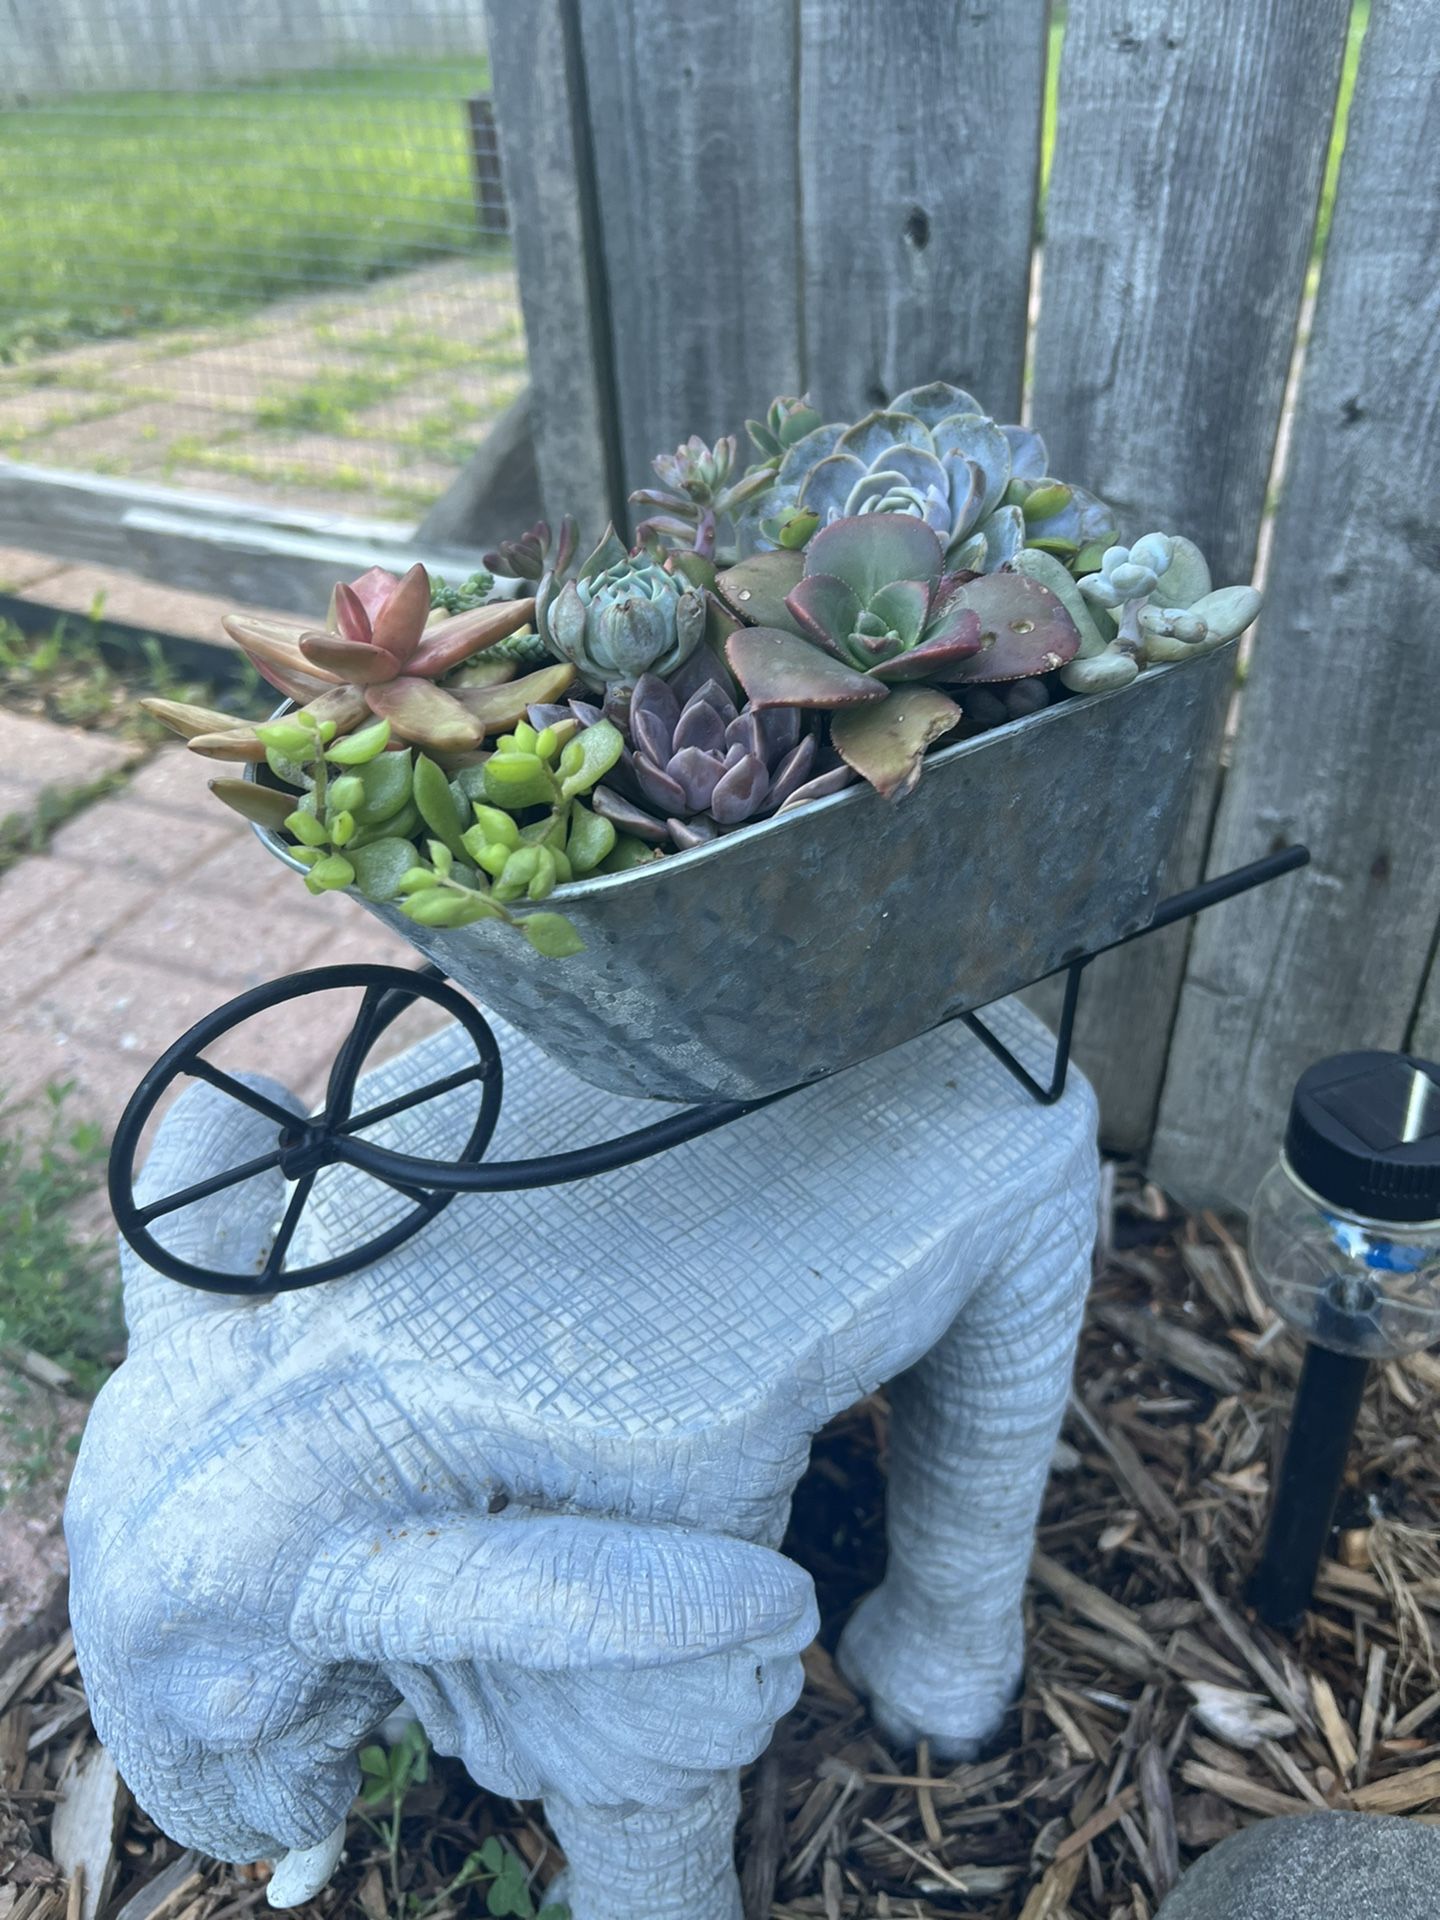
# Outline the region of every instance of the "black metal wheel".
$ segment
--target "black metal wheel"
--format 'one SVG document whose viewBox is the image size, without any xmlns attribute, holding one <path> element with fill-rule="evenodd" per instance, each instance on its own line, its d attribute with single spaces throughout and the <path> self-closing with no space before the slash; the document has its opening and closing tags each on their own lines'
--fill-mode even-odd
<svg viewBox="0 0 1440 1920">
<path fill-rule="evenodd" d="M 453 1178 L 456 1167 L 478 1163 L 494 1133 L 503 1094 L 502 1062 L 493 1033 L 478 1008 L 434 970 L 416 971 L 372 964 L 346 964 L 297 973 L 242 994 L 205 1017 L 166 1050 L 141 1081 L 120 1119 L 108 1163 L 109 1198 L 118 1228 L 131 1247 L 154 1269 L 181 1283 L 210 1292 L 254 1296 L 298 1289 L 359 1271 L 404 1243 L 438 1214 L 462 1188 Z M 238 1077 L 205 1059 L 206 1050 L 256 1017 L 284 1003 L 338 990 L 359 988 L 363 996 L 354 1023 L 336 1055 L 320 1112 L 302 1120 Z M 276 1122 L 274 1149 L 176 1191 L 140 1204 L 135 1198 L 136 1155 L 143 1132 L 159 1102 L 177 1080 L 200 1080 Z M 293 1186 L 264 1265 L 258 1272 L 245 1274 L 200 1267 L 170 1251 L 151 1231 L 153 1224 L 221 1191 L 277 1168 Z M 418 1002 L 432 1002 L 455 1020 L 473 1043 L 476 1058 L 464 1067 L 357 1114 L 353 1109 L 356 1082 L 374 1045 L 399 1017 Z M 371 1238 L 311 1266 L 289 1267 L 286 1260 L 316 1180 L 325 1167 L 346 1164 L 394 1189 L 414 1203 L 400 1218 Z M 473 1127 L 455 1163 L 387 1156 L 405 1169 L 402 1176 L 386 1169 L 386 1155 L 358 1137 L 365 1129 L 473 1083 L 480 1089 Z M 429 1173 L 441 1176 L 441 1186 L 427 1191 Z"/>
</svg>

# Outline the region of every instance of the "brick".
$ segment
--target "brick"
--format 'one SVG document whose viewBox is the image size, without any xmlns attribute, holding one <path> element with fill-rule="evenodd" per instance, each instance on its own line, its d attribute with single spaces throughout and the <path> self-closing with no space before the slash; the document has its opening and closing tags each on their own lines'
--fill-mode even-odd
<svg viewBox="0 0 1440 1920">
<path fill-rule="evenodd" d="M 60 977 L 96 952 L 115 929 L 142 914 L 153 893 L 150 884 L 103 864 L 88 869 L 48 856 L 27 859 L 0 878 L 0 975 L 6 1007 L 14 1006 L 48 982 Z"/>
<path fill-rule="evenodd" d="M 29 435 L 23 446 L 27 460 L 83 470 L 97 460 L 124 460 L 129 472 L 153 471 L 163 466 L 174 443 L 190 438 L 206 443 L 214 437 L 220 424 L 210 409 L 180 404 L 169 399 L 139 403 L 100 418 Z"/>
<path fill-rule="evenodd" d="M 129 1066 L 136 1078 L 167 1046 L 226 997 L 211 980 L 192 977 L 151 960 L 124 959 L 102 950 L 44 987 L 24 1008 L 26 1027 L 61 1048 L 72 1041 L 129 1057 Z"/>
<path fill-rule="evenodd" d="M 48 851 L 78 865 L 149 883 L 186 881 L 193 864 L 229 842 L 230 830 L 220 806 L 202 789 L 194 805 L 172 810 L 133 801 L 128 788 L 83 810 L 52 836 Z"/>
<path fill-rule="evenodd" d="M 134 745 L 105 736 L 24 717 L 0 708 L 0 765 L 8 782 L 37 791 L 45 787 L 72 789 L 134 762 L 138 751 Z"/>
<path fill-rule="evenodd" d="M 226 823 L 219 805 L 207 791 L 207 782 L 221 770 L 221 764 L 190 752 L 184 745 L 165 746 L 140 768 L 125 790 L 126 801 L 137 807 L 172 811 L 193 821 L 198 818 L 207 822 L 218 816 L 222 825 Z"/>
<path fill-rule="evenodd" d="M 0 441 L 8 440 L 12 435 L 30 436 L 51 420 L 62 421 L 67 417 L 102 408 L 106 403 L 93 392 L 80 389 L 47 385 L 16 392 L 0 393 Z"/>
<path fill-rule="evenodd" d="M 8 1020 L 0 1027 L 0 1066 L 8 1102 L 30 1102 L 52 1083 L 73 1083 L 75 1091 L 65 1110 L 71 1121 L 92 1120 L 111 1133 L 150 1060 L 81 1041 L 66 1032 L 52 1019 L 37 1024 L 27 1007 L 24 1018 Z"/>
<path fill-rule="evenodd" d="M 250 901 L 237 902 L 233 911 L 216 914 L 214 901 L 177 888 L 159 894 L 144 914 L 127 922 L 107 947 L 108 952 L 146 966 L 159 954 L 167 968 L 214 983 L 216 1002 L 232 993 L 264 984 L 284 974 L 319 963 L 330 936 L 323 922 L 300 911 L 286 914 L 255 910 Z"/>
</svg>

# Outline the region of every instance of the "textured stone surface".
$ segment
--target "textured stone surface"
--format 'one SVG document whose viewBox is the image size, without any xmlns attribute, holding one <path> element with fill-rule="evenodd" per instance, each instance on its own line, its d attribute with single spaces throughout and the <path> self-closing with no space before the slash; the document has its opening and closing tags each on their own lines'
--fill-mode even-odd
<svg viewBox="0 0 1440 1920">
<path fill-rule="evenodd" d="M 1440 1832 L 1407 1819 L 1343 1812 L 1330 1812 L 1261 1822 L 1230 1837 L 1193 1866 L 1161 1908 L 1156 1920 L 1433 1920 L 1440 1911 Z"/>
<path fill-rule="evenodd" d="M 1036 1108 L 970 1036 L 949 1028 L 651 1161 L 570 1188 L 459 1199 L 417 1240 L 348 1280 L 246 1304 L 182 1289 L 125 1256 L 132 1355 L 99 1398 L 82 1451 L 69 1509 L 75 1633 L 96 1723 L 142 1803 L 177 1839 L 233 1859 L 288 1855 L 280 1889 L 299 1900 L 324 1876 L 357 1778 L 352 1751 L 402 1696 L 481 1783 L 510 1796 L 543 1795 L 572 1862 L 567 1895 L 579 1920 L 735 1920 L 734 1768 L 759 1752 L 800 1686 L 798 1655 L 816 1626 L 809 1579 L 776 1552 L 814 1430 L 881 1382 L 895 1379 L 890 1571 L 847 1633 L 840 1656 L 890 1736 L 964 1756 L 995 1727 L 1020 1676 L 1020 1602 L 1035 1515 L 1067 1391 L 1097 1209 L 1093 1100 L 1080 1082 L 1051 1110 Z M 586 1087 L 516 1036 L 502 1033 L 509 1092 L 491 1157 L 550 1153 L 653 1121 L 663 1109 Z M 275 1122 L 197 1086 L 161 1126 L 140 1196 L 158 1196 L 273 1147 Z M 257 1270 L 287 1199 L 278 1171 L 173 1216 L 162 1231 L 175 1250 L 237 1272 Z M 298 1265 L 376 1233 L 404 1204 L 393 1191 L 348 1168 L 321 1174 L 292 1248 Z M 371 1135 L 414 1155 L 453 1156 L 473 1118 L 473 1085 L 376 1127 Z M 357 1111 L 466 1063 L 468 1044 L 450 1027 L 362 1082 Z M 998 1011 L 1004 1038 L 1032 1058 L 1049 1044 L 1033 1019 L 1012 1006 Z"/>
</svg>

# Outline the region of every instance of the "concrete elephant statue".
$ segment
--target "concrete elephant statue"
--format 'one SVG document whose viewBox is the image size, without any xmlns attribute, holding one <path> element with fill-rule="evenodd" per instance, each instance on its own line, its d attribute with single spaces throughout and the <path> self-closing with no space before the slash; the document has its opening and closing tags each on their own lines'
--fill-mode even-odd
<svg viewBox="0 0 1440 1920">
<path fill-rule="evenodd" d="M 562 1894 L 579 1920 L 735 1920 L 736 1769 L 758 1753 L 800 1689 L 799 1655 L 817 1627 L 810 1579 L 776 1551 L 813 1432 L 832 1414 L 896 1374 L 889 1575 L 849 1625 L 840 1658 L 892 1737 L 963 1754 L 995 1726 L 1021 1672 L 1020 1590 L 1046 1467 L 1067 1388 L 1096 1208 L 1092 1101 L 1082 1085 L 1042 1115 L 969 1038 L 948 1029 L 646 1164 L 565 1190 L 460 1199 L 409 1244 L 352 1278 L 252 1302 L 191 1292 L 124 1255 L 131 1355 L 100 1396 L 84 1440 L 67 1512 L 76 1643 L 97 1727 L 144 1808 L 175 1838 L 230 1860 L 274 1858 L 273 1902 L 306 1899 L 334 1868 L 357 1779 L 356 1750 L 402 1698 L 484 1787 L 543 1800 L 570 1862 Z M 547 1153 L 644 1123 L 656 1107 L 597 1093 L 507 1034 L 508 1099 L 494 1153 Z M 276 1122 L 205 1085 L 190 1088 L 162 1123 L 139 1197 L 176 1190 L 273 1145 Z M 283 1206 L 284 1183 L 271 1172 L 173 1215 L 166 1243 L 206 1262 L 258 1270 Z M 396 1196 L 349 1168 L 331 1168 L 316 1182 L 296 1258 L 314 1258 L 359 1216 L 381 1221 Z M 469 1128 L 459 1093 L 384 1122 L 372 1135 L 411 1153 L 442 1157 Z M 452 1030 L 362 1080 L 360 1109 L 453 1065 Z M 1003 1018 L 1011 1045 L 1033 1047 L 1037 1024 L 1013 1008 Z M 302 1110 L 281 1086 L 251 1081 L 267 1102 Z"/>
</svg>

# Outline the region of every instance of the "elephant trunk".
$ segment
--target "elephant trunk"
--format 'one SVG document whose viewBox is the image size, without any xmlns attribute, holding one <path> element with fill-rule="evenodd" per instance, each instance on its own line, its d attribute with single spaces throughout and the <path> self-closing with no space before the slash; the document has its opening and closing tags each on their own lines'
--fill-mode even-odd
<svg viewBox="0 0 1440 1920">
<path fill-rule="evenodd" d="M 332 1542 L 314 1558 L 301 1586 L 291 1624 L 295 1645 L 315 1659 L 431 1665 L 475 1661 L 509 1663 L 537 1672 L 624 1670 L 678 1663 L 744 1645 L 760 1654 L 796 1651 L 814 1631 L 814 1603 L 808 1576 L 767 1548 L 698 1530 L 637 1525 L 593 1517 L 539 1513 L 511 1506 L 502 1515 L 427 1515 Z"/>
</svg>

